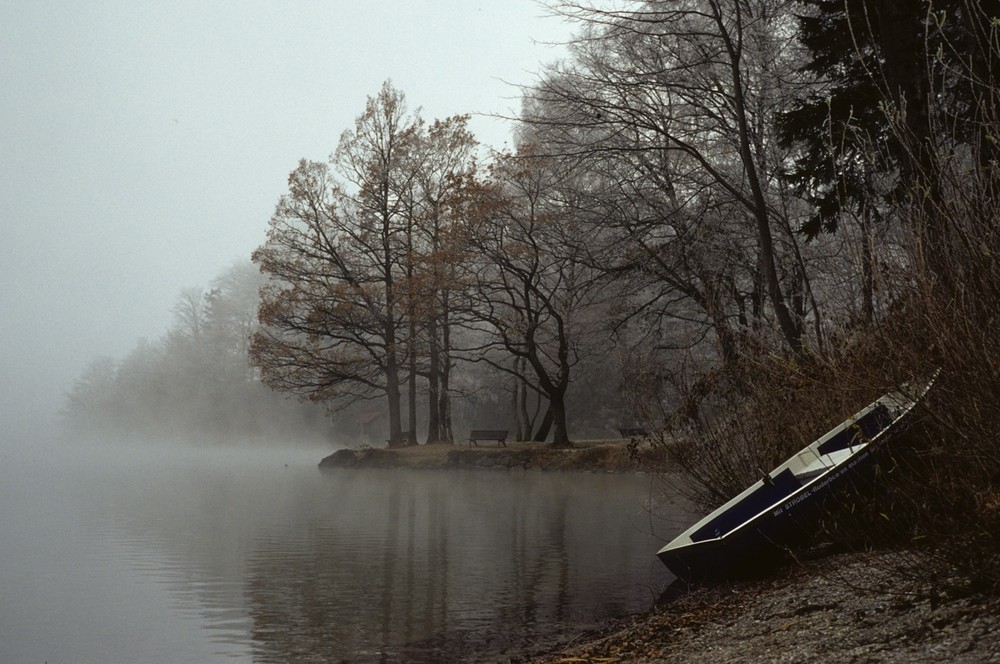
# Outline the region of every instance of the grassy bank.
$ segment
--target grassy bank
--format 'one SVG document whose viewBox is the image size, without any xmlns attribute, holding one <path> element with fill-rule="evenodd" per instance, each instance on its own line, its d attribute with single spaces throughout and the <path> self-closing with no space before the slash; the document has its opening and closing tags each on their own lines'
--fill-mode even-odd
<svg viewBox="0 0 1000 664">
<path fill-rule="evenodd" d="M 662 465 L 661 455 L 647 443 L 631 445 L 625 440 L 579 441 L 569 448 L 556 448 L 540 443 L 510 443 L 506 446 L 490 446 L 472 447 L 463 445 L 431 444 L 392 448 L 365 447 L 357 450 L 340 450 L 320 461 L 320 468 L 369 468 L 523 470 L 613 472 L 638 472 L 654 470 Z"/>
</svg>

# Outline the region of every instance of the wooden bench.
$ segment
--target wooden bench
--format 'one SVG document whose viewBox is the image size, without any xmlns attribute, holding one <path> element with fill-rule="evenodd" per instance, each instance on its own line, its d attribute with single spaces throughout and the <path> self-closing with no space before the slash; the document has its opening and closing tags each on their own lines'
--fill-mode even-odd
<svg viewBox="0 0 1000 664">
<path fill-rule="evenodd" d="M 400 442 L 408 444 L 411 442 L 411 432 L 408 430 L 404 431 L 401 431 L 399 435 L 399 440 L 395 442 Z M 395 441 L 390 440 L 386 440 L 387 443 L 391 444 Z"/>
<path fill-rule="evenodd" d="M 506 439 L 510 430 L 477 430 L 475 429 L 470 432 L 469 439 L 470 446 L 478 446 L 478 441 L 497 441 L 498 445 L 506 447 Z"/>
</svg>

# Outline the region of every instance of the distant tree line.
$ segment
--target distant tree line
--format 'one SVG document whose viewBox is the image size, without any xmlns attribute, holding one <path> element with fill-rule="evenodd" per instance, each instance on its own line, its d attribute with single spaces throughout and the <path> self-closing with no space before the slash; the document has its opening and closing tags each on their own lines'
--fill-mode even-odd
<svg viewBox="0 0 1000 664">
<path fill-rule="evenodd" d="M 248 346 L 255 327 L 261 274 L 248 262 L 237 263 L 224 270 L 211 284 L 207 292 L 197 287 L 182 290 L 173 309 L 174 323 L 162 338 L 154 341 L 143 340 L 122 359 L 100 358 L 91 363 L 68 391 L 61 415 L 66 429 L 73 436 L 114 437 L 137 440 L 172 439 L 211 443 L 227 440 L 273 441 L 320 440 L 330 439 L 330 424 L 322 409 L 298 403 L 261 385 L 247 359 Z"/>
<path fill-rule="evenodd" d="M 172 309 L 173 324 L 159 340 L 142 340 L 123 358 L 100 357 L 91 362 L 65 395 L 61 413 L 62 425 L 71 436 L 140 441 L 172 440 L 211 444 L 231 442 L 270 444 L 317 443 L 331 445 L 383 444 L 387 432 L 382 401 L 337 402 L 330 406 L 310 401 L 303 402 L 286 393 L 269 388 L 249 360 L 249 345 L 259 325 L 260 290 L 267 280 L 250 261 L 232 264 L 210 283 L 207 290 L 196 287 L 182 289 Z M 447 392 L 458 396 L 452 419 L 464 433 L 481 421 L 504 427 L 510 418 L 511 380 L 486 366 L 464 365 L 459 378 Z M 608 436 L 609 404 L 619 386 L 611 385 L 582 393 L 577 401 L 581 410 L 577 422 L 586 436 Z M 437 401 L 425 390 L 416 399 L 422 408 Z M 596 365 L 590 368 L 596 378 L 607 369 Z"/>
</svg>

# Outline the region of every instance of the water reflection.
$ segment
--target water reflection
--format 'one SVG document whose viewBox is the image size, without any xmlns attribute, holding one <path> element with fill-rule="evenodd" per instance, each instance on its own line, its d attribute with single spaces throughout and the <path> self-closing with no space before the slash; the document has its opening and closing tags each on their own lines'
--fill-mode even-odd
<svg viewBox="0 0 1000 664">
<path fill-rule="evenodd" d="M 650 554 L 656 547 L 628 516 L 640 509 L 635 491 L 625 491 L 628 479 L 575 475 L 570 478 L 536 474 L 451 473 L 375 473 L 370 477 L 330 476 L 332 510 L 307 523 L 274 530 L 258 540 L 247 567 L 248 601 L 256 659 L 260 661 L 329 661 L 344 658 L 386 661 L 451 658 L 522 647 L 558 631 L 592 625 L 602 618 L 645 606 L 663 578 Z"/>
<path fill-rule="evenodd" d="M 661 540 L 650 534 L 645 515 L 649 479 L 633 476 L 488 472 L 317 471 L 313 462 L 285 465 L 253 459 L 194 459 L 173 462 L 173 457 L 152 465 L 112 463 L 93 470 L 94 477 L 82 482 L 86 469 L 74 468 L 81 481 L 76 500 L 86 507 L 83 518 L 104 560 L 139 572 L 170 590 L 177 631 L 192 623 L 214 644 L 215 659 L 250 658 L 259 662 L 400 662 L 481 660 L 484 653 L 512 653 L 548 638 L 561 638 L 613 616 L 645 608 L 671 578 L 654 557 Z M 140 648 L 131 660 L 146 661 Z"/>
</svg>

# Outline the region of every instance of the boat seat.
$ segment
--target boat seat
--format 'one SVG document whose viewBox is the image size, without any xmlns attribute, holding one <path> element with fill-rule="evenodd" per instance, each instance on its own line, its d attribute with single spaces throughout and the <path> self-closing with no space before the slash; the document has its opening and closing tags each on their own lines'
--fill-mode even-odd
<svg viewBox="0 0 1000 664">
<path fill-rule="evenodd" d="M 846 427 L 831 438 L 820 445 L 818 449 L 820 454 L 827 454 L 855 446 L 873 439 L 892 423 L 892 416 L 888 408 L 883 404 L 879 404 L 868 413 L 856 421 L 853 425 Z"/>
<path fill-rule="evenodd" d="M 820 457 L 815 457 L 795 473 L 795 476 L 804 484 L 808 482 L 817 476 L 822 474 L 841 463 L 845 460 L 855 451 L 856 447 L 848 447 Z"/>
<path fill-rule="evenodd" d="M 806 471 L 797 473 L 796 476 L 802 484 L 804 486 L 817 477 L 824 474 L 828 469 L 824 467 L 819 467 L 821 468 L 810 469 Z"/>
</svg>

